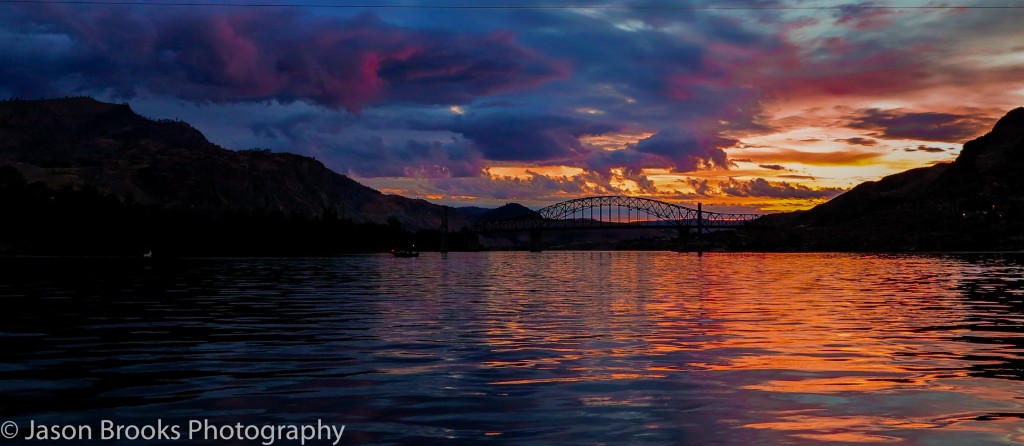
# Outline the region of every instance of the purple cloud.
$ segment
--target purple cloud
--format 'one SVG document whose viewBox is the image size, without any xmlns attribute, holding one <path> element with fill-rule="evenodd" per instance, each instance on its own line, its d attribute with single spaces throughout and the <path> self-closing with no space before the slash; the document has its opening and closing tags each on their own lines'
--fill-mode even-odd
<svg viewBox="0 0 1024 446">
<path fill-rule="evenodd" d="M 19 37 L 0 47 L 5 64 L 0 70 L 7 93 L 18 96 L 52 95 L 58 92 L 109 92 L 122 97 L 132 97 L 142 91 L 203 103 L 302 101 L 357 112 L 370 105 L 388 102 L 408 102 L 422 104 L 463 104 L 480 97 L 532 86 L 567 75 L 566 66 L 518 44 L 514 35 L 504 32 L 474 34 L 406 28 L 386 23 L 370 13 L 351 18 L 318 17 L 290 8 L 231 10 L 197 15 L 185 9 L 161 9 L 159 15 L 141 8 L 113 7 L 66 9 L 49 5 L 45 7 L 13 6 L 0 17 L 0 21 Z"/>
<path fill-rule="evenodd" d="M 840 139 L 836 139 L 841 142 L 845 142 L 852 145 L 865 146 L 872 146 L 877 145 L 878 141 L 870 138 L 856 137 Z"/>
<path fill-rule="evenodd" d="M 689 178 L 688 183 L 694 190 L 696 195 L 703 197 L 710 196 L 715 192 L 707 179 L 697 179 Z"/>
<path fill-rule="evenodd" d="M 489 160 L 502 161 L 537 162 L 565 161 L 582 158 L 589 152 L 580 141 L 580 137 L 587 135 L 599 135 L 615 129 L 607 125 L 593 123 L 580 119 L 552 114 L 539 113 L 535 114 L 496 113 L 470 117 L 460 117 L 452 123 L 434 124 L 460 134 L 473 142 L 475 147 Z"/>
<path fill-rule="evenodd" d="M 945 152 L 944 148 L 920 145 L 915 148 L 911 147 L 904 148 L 903 150 L 907 152 L 911 152 L 922 151 L 930 153 L 940 153 Z"/>
<path fill-rule="evenodd" d="M 831 198 L 840 194 L 846 190 L 833 187 L 816 188 L 813 189 L 804 185 L 785 182 L 770 182 L 762 178 L 758 178 L 742 181 L 731 178 L 727 181 L 720 182 L 718 186 L 723 194 L 742 197 L 787 198 L 805 199 L 824 198 Z"/>
<path fill-rule="evenodd" d="M 730 165 L 727 154 L 722 148 L 734 145 L 738 141 L 722 137 L 674 129 L 665 129 L 622 150 L 594 152 L 587 161 L 589 167 L 602 173 L 616 167 L 622 167 L 629 171 L 638 171 L 645 168 L 667 167 L 676 172 L 689 172 L 706 168 L 718 168 L 727 169 Z"/>
<path fill-rule="evenodd" d="M 407 140 L 389 143 L 379 136 L 375 136 L 362 140 L 350 141 L 330 152 L 344 154 L 340 160 L 332 160 L 329 153 L 326 162 L 344 167 L 349 173 L 362 177 L 409 177 L 432 178 L 467 177 L 479 176 L 485 167 L 485 163 L 479 152 L 471 149 L 462 141 L 455 140 L 446 142 L 436 141 Z"/>
<path fill-rule="evenodd" d="M 979 135 L 990 129 L 994 120 L 984 117 L 947 113 L 925 112 L 910 112 L 899 109 L 884 110 L 874 108 L 857 111 L 852 117 L 849 127 L 873 131 L 876 137 L 888 139 L 906 139 L 958 143 L 963 142 Z"/>
</svg>

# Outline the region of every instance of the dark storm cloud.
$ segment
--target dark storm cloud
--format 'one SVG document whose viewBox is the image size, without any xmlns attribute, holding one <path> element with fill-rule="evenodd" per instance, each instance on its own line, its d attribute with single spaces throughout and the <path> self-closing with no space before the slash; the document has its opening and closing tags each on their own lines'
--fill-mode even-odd
<svg viewBox="0 0 1024 446">
<path fill-rule="evenodd" d="M 550 99 L 600 109 L 616 120 L 655 129 L 673 126 L 712 133 L 722 130 L 767 130 L 758 121 L 762 118 L 758 92 L 753 86 L 736 82 L 736 72 L 773 57 L 787 47 L 785 39 L 778 35 L 751 29 L 750 22 L 733 17 L 721 17 L 689 11 L 674 11 L 670 19 L 657 14 L 629 11 L 616 11 L 612 13 L 579 14 L 559 16 L 557 21 L 545 24 L 540 32 L 522 33 L 523 42 L 533 47 L 544 48 L 545 54 L 572 65 L 573 81 L 552 86 Z"/>
<path fill-rule="evenodd" d="M 571 117 L 540 113 L 532 114 L 500 113 L 469 117 L 461 117 L 448 124 L 441 124 L 441 128 L 446 128 L 461 134 L 473 142 L 475 147 L 489 160 L 502 161 L 535 162 L 562 161 L 584 157 L 588 151 L 580 141 L 580 137 L 586 135 L 598 135 L 613 130 L 610 126 Z"/>
<path fill-rule="evenodd" d="M 477 143 L 487 159 L 506 161 L 551 161 L 560 158 L 604 174 L 617 167 L 633 173 L 643 168 L 661 167 L 683 172 L 706 167 L 728 168 L 730 164 L 722 148 L 734 145 L 736 140 L 720 136 L 728 130 L 762 130 L 759 99 L 754 88 L 733 82 L 733 70 L 768 56 L 785 46 L 779 36 L 747 30 L 743 21 L 686 12 L 675 13 L 671 20 L 663 20 L 655 14 L 635 14 L 630 11 L 618 11 L 614 14 L 568 14 L 556 16 L 531 14 L 510 23 L 520 27 L 533 26 L 537 32 L 522 33 L 521 40 L 530 47 L 543 48 L 548 57 L 566 61 L 572 68 L 572 81 L 549 83 L 532 102 L 551 101 L 562 107 L 540 107 L 544 112 L 517 113 L 510 119 L 477 120 L 451 128 Z M 617 151 L 592 150 L 579 142 L 579 136 L 603 134 L 625 129 L 659 130 L 654 136 Z M 594 116 L 580 116 L 583 109 Z M 681 34 L 680 25 L 689 29 Z"/>
<path fill-rule="evenodd" d="M 612 168 L 622 167 L 629 171 L 635 172 L 645 168 L 668 168 L 675 172 L 689 172 L 705 168 L 729 168 L 728 156 L 722 148 L 732 146 L 737 140 L 672 129 L 665 129 L 622 150 L 594 152 L 587 161 L 590 168 L 604 173 Z"/>
<path fill-rule="evenodd" d="M 582 136 L 602 134 L 619 129 L 600 121 L 516 108 L 498 108 L 470 113 L 465 116 L 455 115 L 449 110 L 436 107 L 429 112 L 416 108 L 387 107 L 370 109 L 359 117 L 342 113 L 301 113 L 263 121 L 250 127 L 255 135 L 285 144 L 291 149 L 323 158 L 331 167 L 363 177 L 392 176 L 440 176 L 429 172 L 445 172 L 445 176 L 478 176 L 487 161 L 515 162 L 538 165 L 565 164 L 579 165 L 597 149 L 585 146 L 580 140 Z"/>
<path fill-rule="evenodd" d="M 13 6 L 0 13 L 0 20 L 8 35 L 0 45 L 2 89 L 14 96 L 47 96 L 59 94 L 107 92 L 127 98 L 144 91 L 197 102 L 302 101 L 357 112 L 369 105 L 384 102 L 408 102 L 424 104 L 461 104 L 481 96 L 532 86 L 567 74 L 565 66 L 517 43 L 514 35 L 508 33 L 470 34 L 398 27 L 367 14 L 352 18 L 318 17 L 293 9 L 211 10 L 217 12 L 200 14 L 181 9 L 146 10 L 126 7 L 77 8 Z"/>
<path fill-rule="evenodd" d="M 317 134 L 327 134 L 336 135 L 357 124 L 357 120 L 350 115 L 338 116 L 331 116 L 329 121 L 323 118 L 322 114 L 310 112 L 305 113 L 283 114 L 270 119 L 248 118 L 255 121 L 248 125 L 252 133 L 258 137 L 270 140 L 277 140 L 285 142 L 303 142 L 313 137 Z"/>
<path fill-rule="evenodd" d="M 728 158 L 722 147 L 732 146 L 738 141 L 724 138 L 674 130 L 664 130 L 638 142 L 635 147 L 635 151 L 642 154 L 653 154 L 672 161 L 675 170 L 682 172 L 691 171 L 703 166 L 728 168 Z"/>
<path fill-rule="evenodd" d="M 364 140 L 346 142 L 343 146 L 335 148 L 331 153 L 344 153 L 343 159 L 338 163 L 344 163 L 350 173 L 363 177 L 413 177 L 432 178 L 475 177 L 480 175 L 484 167 L 483 159 L 478 152 L 469 148 L 464 141 L 452 140 L 445 142 L 436 140 L 426 141 L 410 139 L 389 143 L 380 137 L 372 137 Z"/>
<path fill-rule="evenodd" d="M 724 131 L 761 130 L 759 97 L 754 89 L 734 83 L 733 72 L 770 56 L 786 46 L 781 36 L 749 28 L 743 20 L 684 11 L 667 21 L 655 14 L 622 11 L 601 17 L 531 12 L 493 15 L 497 23 L 467 23 L 473 17 L 450 13 L 445 28 L 473 30 L 459 32 L 438 30 L 439 24 L 383 19 L 367 14 L 351 17 L 318 16 L 298 9 L 145 9 L 141 7 L 75 7 L 14 7 L 0 15 L 14 44 L 0 44 L 0 56 L 14 62 L 0 67 L 0 92 L 21 96 L 48 96 L 98 92 L 123 99 L 141 95 L 168 96 L 202 104 L 262 102 L 273 107 L 298 102 L 362 113 L 356 118 L 307 119 L 295 115 L 275 121 L 243 122 L 258 140 L 247 144 L 305 153 L 332 163 L 332 167 L 363 176 L 391 175 L 400 172 L 429 176 L 470 174 L 485 160 L 547 164 L 558 162 L 598 169 L 604 176 L 615 167 L 633 173 L 644 167 L 665 167 L 680 171 L 730 166 L 723 148 L 736 142 L 720 136 Z M 580 138 L 628 129 L 660 130 L 656 135 L 617 152 L 598 151 L 581 143 Z M 464 105 L 466 116 L 419 118 L 414 106 L 428 114 L 452 104 Z M 386 116 L 365 117 L 369 110 L 389 111 L 397 105 L 411 109 Z M 433 134 L 399 136 L 411 130 Z M 595 115 L 582 115 L 580 109 L 594 110 Z"/>
<path fill-rule="evenodd" d="M 786 170 L 787 170 L 784 166 L 776 164 L 761 164 L 758 166 L 764 169 L 773 170 L 779 171 Z"/>
<path fill-rule="evenodd" d="M 956 143 L 960 143 L 980 135 L 991 127 L 993 120 L 989 118 L 949 113 L 921 112 L 910 112 L 899 109 L 884 110 L 874 108 L 860 110 L 853 114 L 849 127 L 874 131 L 876 137 L 890 139 L 907 139 Z"/>
<path fill-rule="evenodd" d="M 283 147 L 315 157 L 333 170 L 360 177 L 409 177 L 428 178 L 475 177 L 481 174 L 485 166 L 485 160 L 473 143 L 452 132 L 395 127 L 407 118 L 390 116 L 398 112 L 387 110 L 383 113 L 375 109 L 357 117 L 341 111 L 319 111 L 302 111 L 277 117 L 265 117 L 249 127 L 256 137 L 270 142 L 270 147 Z"/>
</svg>

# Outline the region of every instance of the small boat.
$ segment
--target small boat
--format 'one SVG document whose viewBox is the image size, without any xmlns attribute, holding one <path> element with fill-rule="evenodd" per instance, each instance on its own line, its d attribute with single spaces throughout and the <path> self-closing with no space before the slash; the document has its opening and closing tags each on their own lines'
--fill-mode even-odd
<svg viewBox="0 0 1024 446">
<path fill-rule="evenodd" d="M 391 254 L 395 257 L 409 258 L 410 257 L 418 257 L 420 253 L 409 250 L 391 250 Z"/>
</svg>

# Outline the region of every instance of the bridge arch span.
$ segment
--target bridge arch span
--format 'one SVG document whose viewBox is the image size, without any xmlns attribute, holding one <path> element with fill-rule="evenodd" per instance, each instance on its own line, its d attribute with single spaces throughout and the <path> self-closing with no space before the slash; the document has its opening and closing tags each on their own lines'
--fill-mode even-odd
<svg viewBox="0 0 1024 446">
<path fill-rule="evenodd" d="M 596 209 L 624 209 L 641 213 L 666 221 L 677 221 L 697 218 L 697 210 L 678 205 L 642 197 L 616 196 L 596 196 L 569 200 L 548 206 L 538 211 L 542 219 L 559 220 L 566 219 L 585 212 Z M 631 213 L 627 212 L 627 216 Z"/>
<path fill-rule="evenodd" d="M 742 214 L 711 212 L 703 211 L 698 203 L 697 209 L 643 197 L 619 196 L 596 196 L 573 199 L 553 204 L 526 215 L 508 219 L 481 221 L 476 226 L 476 231 L 481 232 L 560 230 L 607 228 L 633 229 L 638 228 L 697 228 L 701 231 L 705 228 L 736 228 L 747 224 L 759 218 L 761 214 Z"/>
</svg>

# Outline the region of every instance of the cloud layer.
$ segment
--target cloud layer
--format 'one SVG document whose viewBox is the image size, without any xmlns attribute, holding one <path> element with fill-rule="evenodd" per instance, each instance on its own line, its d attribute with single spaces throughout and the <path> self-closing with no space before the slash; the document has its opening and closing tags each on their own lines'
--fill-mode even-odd
<svg viewBox="0 0 1024 446">
<path fill-rule="evenodd" d="M 1005 109 L 1024 103 L 1024 53 L 1017 11 L 862 9 L 849 2 L 818 10 L 753 9 L 653 11 L 621 9 L 419 11 L 285 7 L 240 8 L 119 5 L 7 5 L 0 12 L 0 96 L 49 97 L 80 93 L 141 104 L 147 115 L 188 120 L 229 148 L 266 147 L 312 155 L 337 171 L 381 183 L 419 184 L 410 195 L 442 194 L 497 198 L 629 192 L 680 197 L 752 197 L 821 200 L 858 179 L 875 178 L 902 168 L 947 160 L 956 153 L 933 146 L 959 143 L 983 133 Z M 534 169 L 526 177 L 506 178 L 486 173 L 494 165 Z M 570 177 L 542 173 L 555 165 L 584 172 Z"/>
</svg>

